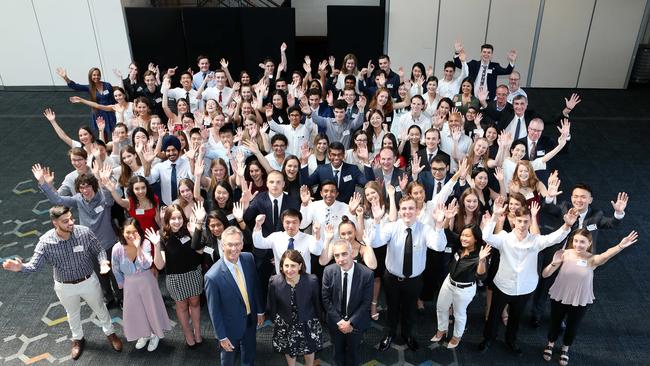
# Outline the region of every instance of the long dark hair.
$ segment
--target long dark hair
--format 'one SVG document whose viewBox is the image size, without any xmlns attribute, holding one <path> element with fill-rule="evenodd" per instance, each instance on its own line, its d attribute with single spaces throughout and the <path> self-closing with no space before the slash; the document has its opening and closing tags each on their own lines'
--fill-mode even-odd
<svg viewBox="0 0 650 366">
<path fill-rule="evenodd" d="M 233 190 L 231 186 L 226 179 L 215 184 L 214 189 L 209 192 L 209 198 L 210 206 L 212 210 L 224 210 L 227 214 L 232 213 L 233 207 Z M 222 187 L 228 192 L 229 196 L 228 200 L 226 202 L 225 207 L 221 208 L 216 200 L 215 196 L 215 192 L 218 187 Z"/>
<path fill-rule="evenodd" d="M 119 239 L 122 245 L 128 245 L 126 240 L 124 237 L 124 229 L 129 226 L 134 226 L 140 236 L 140 241 L 141 245 L 145 238 L 145 233 L 140 224 L 135 218 L 127 218 L 123 223 L 121 229 L 119 233 Z"/>
<path fill-rule="evenodd" d="M 481 247 L 485 244 L 482 237 L 482 233 L 481 229 L 478 224 L 473 223 L 472 224 L 468 224 L 463 226 L 459 234 L 463 234 L 461 233 L 466 229 L 470 229 L 473 236 L 475 240 L 474 247 L 470 252 L 473 252 L 481 249 Z"/>
<path fill-rule="evenodd" d="M 121 173 L 119 177 L 118 182 L 122 187 L 126 187 L 129 183 L 129 181 L 133 174 L 133 172 L 129 166 L 123 162 L 122 158 L 122 154 L 126 152 L 131 153 L 135 158 L 138 165 L 142 166 L 141 160 L 134 147 L 130 145 L 128 145 L 120 151 L 120 161 Z"/>
<path fill-rule="evenodd" d="M 133 187 L 135 183 L 144 183 L 146 187 L 146 197 L 151 203 L 155 208 L 156 204 L 156 201 L 154 192 L 146 178 L 137 175 L 130 178 L 128 182 L 127 194 L 128 198 L 132 201 L 134 205 L 137 205 L 138 199 L 134 192 Z"/>
</svg>

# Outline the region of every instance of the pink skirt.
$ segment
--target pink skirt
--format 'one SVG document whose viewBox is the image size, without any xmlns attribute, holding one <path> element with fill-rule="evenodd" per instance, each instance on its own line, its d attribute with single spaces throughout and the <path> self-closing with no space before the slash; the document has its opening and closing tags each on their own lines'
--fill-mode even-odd
<svg viewBox="0 0 650 366">
<path fill-rule="evenodd" d="M 152 333 L 160 338 L 164 338 L 164 331 L 171 330 L 170 322 L 157 281 L 150 270 L 139 273 L 126 275 L 124 285 L 123 326 L 124 331 L 127 341 L 134 341 L 139 338 L 150 337 Z"/>
</svg>

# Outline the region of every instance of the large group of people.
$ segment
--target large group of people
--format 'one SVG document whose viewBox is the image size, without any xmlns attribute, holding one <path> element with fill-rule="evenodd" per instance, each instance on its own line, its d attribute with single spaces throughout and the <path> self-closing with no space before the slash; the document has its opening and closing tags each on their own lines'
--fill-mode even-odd
<svg viewBox="0 0 650 366">
<path fill-rule="evenodd" d="M 87 86 L 72 81 L 63 67 L 56 70 L 72 90 L 89 93 L 71 97 L 70 102 L 91 107 L 91 124 L 79 127 L 77 137 L 70 137 L 58 124 L 55 111 L 46 108 L 44 115 L 60 139 L 69 146 L 71 171 L 56 183 L 52 169 L 35 162 L 31 172 L 53 206 L 49 211 L 53 228 L 41 237 L 28 264 L 14 258 L 3 262 L 4 269 L 31 274 L 49 262 L 54 268 L 55 291 L 66 311 L 72 334 L 72 359 L 80 358 L 85 344 L 80 317 L 82 299 L 93 309 L 114 351 L 122 350 L 122 341 L 113 331 L 107 307 L 122 308 L 124 337 L 138 349 L 154 350 L 171 326 L 158 279 L 174 301 L 176 316 L 189 350 L 202 345 L 201 320 L 202 297 L 207 308 L 224 365 L 234 364 L 238 352 L 242 364 L 252 365 L 256 358 L 256 330 L 267 320 L 273 323 L 272 347 L 292 366 L 300 356 L 311 366 L 323 344 L 323 332 L 329 332 L 336 365 L 360 365 L 359 349 L 366 328 L 385 315 L 387 333 L 376 348 L 385 352 L 399 335 L 410 350 L 417 350 L 417 315 L 427 301 L 436 301 L 432 340 L 452 349 L 459 346 L 466 328 L 484 326 L 480 352 L 488 351 L 502 323 L 506 325 L 505 345 L 516 355 L 522 354 L 516 334 L 532 297 L 531 324 L 538 328 L 550 302 L 547 346 L 539 345 L 541 358 L 551 361 L 561 329 L 565 328 L 558 360 L 561 365 L 569 364 L 569 351 L 588 306 L 593 302 L 593 270 L 638 240 L 635 231 L 607 250 L 595 250 L 598 230 L 616 226 L 624 218 L 628 197 L 621 191 L 612 202 L 613 215 L 592 206 L 592 189 L 584 182 L 569 189 L 569 201 L 558 202 L 562 173 L 552 168 L 551 159 L 566 159 L 571 138 L 570 113 L 581 102 L 577 93 L 567 97 L 553 120 L 547 121 L 530 109 L 515 66 L 517 51 L 508 51 L 506 67 L 492 61 L 493 45 L 481 45 L 479 59 L 470 60 L 461 42 L 457 42 L 439 78 L 421 62 L 414 63 L 409 76 L 402 67 L 393 71 L 388 54 L 361 66 L 354 54 L 347 54 L 338 65 L 333 57 L 316 64 L 306 55 L 299 69 L 287 70 L 286 44 L 280 46 L 280 63 L 266 57 L 259 68 L 232 75 L 224 58 L 214 70 L 207 55 L 197 56 L 197 68 L 181 71 L 171 67 L 163 75 L 153 63 L 143 72 L 134 61 L 117 87 L 103 81 L 99 68 L 89 69 Z M 484 324 L 468 324 L 467 308 L 480 288 L 487 292 Z M 508 75 L 508 84 L 498 84 L 498 75 Z M 547 131 L 557 129 L 559 137 L 552 139 Z M 77 226 L 71 209 L 79 213 Z"/>
</svg>

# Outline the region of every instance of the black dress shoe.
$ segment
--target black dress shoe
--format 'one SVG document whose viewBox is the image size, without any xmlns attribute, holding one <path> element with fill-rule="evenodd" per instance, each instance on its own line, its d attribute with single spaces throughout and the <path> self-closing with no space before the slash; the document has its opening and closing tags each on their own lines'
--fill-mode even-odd
<svg viewBox="0 0 650 366">
<path fill-rule="evenodd" d="M 479 353 L 480 352 L 485 352 L 490 348 L 491 344 L 492 343 L 488 340 L 483 340 L 478 346 Z"/>
<path fill-rule="evenodd" d="M 385 351 L 390 348 L 391 343 L 392 345 L 393 337 L 389 335 L 386 335 L 381 341 L 378 348 L 381 351 Z"/>
<path fill-rule="evenodd" d="M 508 342 L 507 340 L 506 344 L 507 346 L 515 355 L 520 356 L 524 353 L 523 352 L 521 348 L 514 342 Z"/>
<path fill-rule="evenodd" d="M 535 329 L 540 327 L 540 319 L 536 317 L 533 316 L 530 321 L 530 326 Z"/>
<path fill-rule="evenodd" d="M 415 338 L 411 337 L 407 337 L 406 340 L 406 344 L 410 350 L 415 351 L 419 350 L 419 346 Z"/>
</svg>

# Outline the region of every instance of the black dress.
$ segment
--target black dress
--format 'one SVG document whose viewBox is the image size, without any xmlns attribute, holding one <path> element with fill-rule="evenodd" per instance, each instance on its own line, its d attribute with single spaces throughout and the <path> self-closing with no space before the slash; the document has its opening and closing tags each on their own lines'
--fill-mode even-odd
<svg viewBox="0 0 650 366">
<path fill-rule="evenodd" d="M 275 326 L 272 341 L 274 349 L 279 353 L 286 354 L 293 358 L 299 355 L 311 354 L 323 348 L 323 340 L 322 328 L 320 322 L 317 318 L 301 322 L 298 318 L 298 311 L 296 297 L 296 288 L 291 286 L 291 297 L 290 301 L 291 311 L 291 320 L 288 324 L 278 313 L 275 316 L 274 322 Z"/>
</svg>

